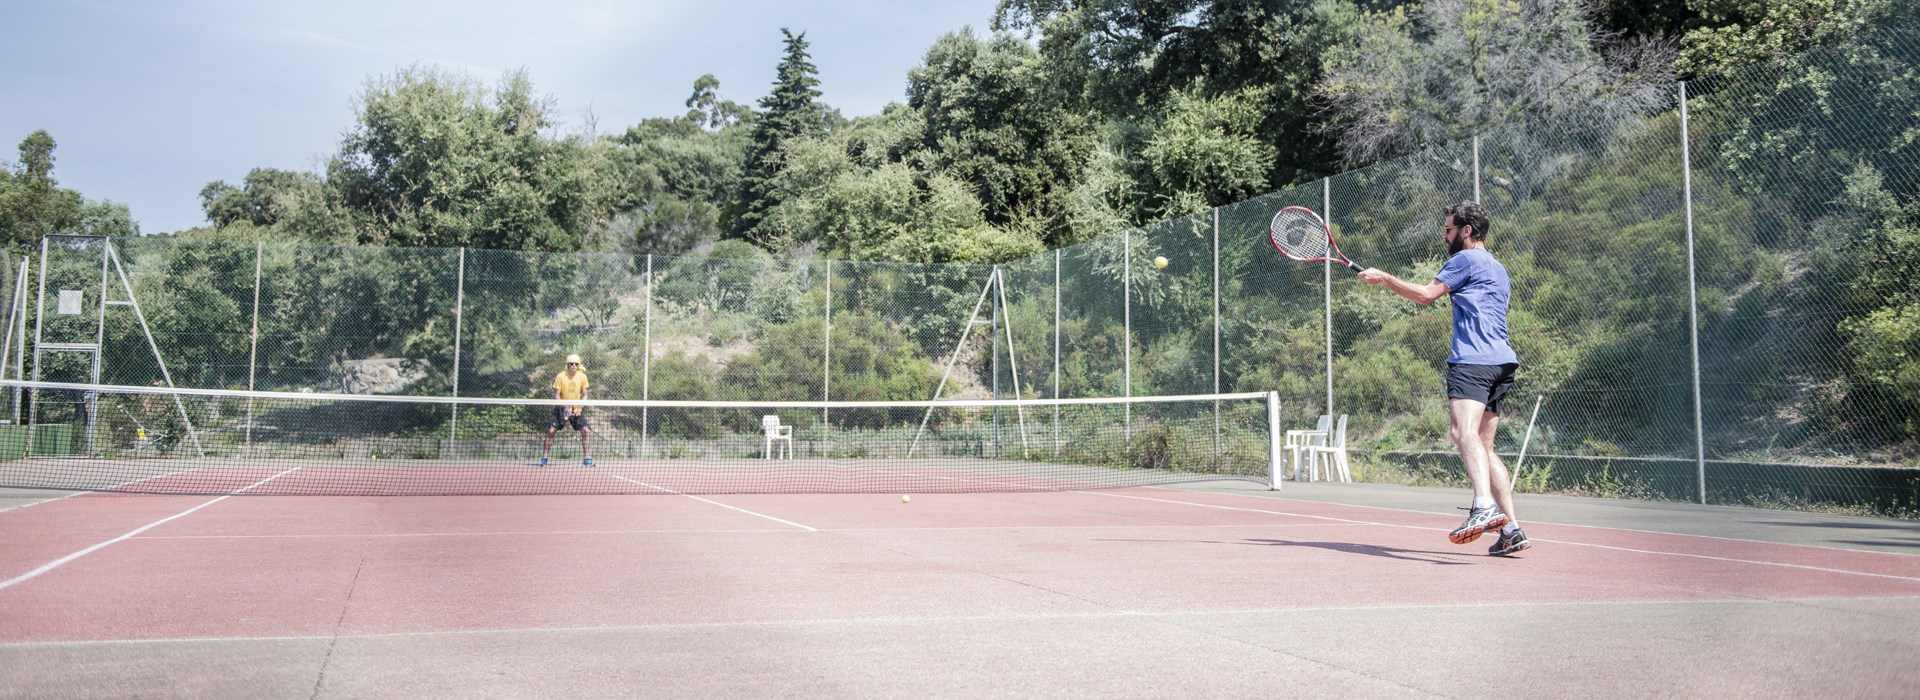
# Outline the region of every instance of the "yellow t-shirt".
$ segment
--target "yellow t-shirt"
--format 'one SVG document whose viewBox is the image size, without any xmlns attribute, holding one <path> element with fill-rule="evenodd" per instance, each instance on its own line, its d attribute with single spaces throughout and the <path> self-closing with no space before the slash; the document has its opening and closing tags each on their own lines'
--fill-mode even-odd
<svg viewBox="0 0 1920 700">
<path fill-rule="evenodd" d="M 589 386 L 589 382 L 584 370 L 578 370 L 569 378 L 567 371 L 563 370 L 553 379 L 552 388 L 558 391 L 559 399 L 582 399 Z M 581 411 L 582 407 L 577 405 L 569 407 L 576 411 Z"/>
</svg>

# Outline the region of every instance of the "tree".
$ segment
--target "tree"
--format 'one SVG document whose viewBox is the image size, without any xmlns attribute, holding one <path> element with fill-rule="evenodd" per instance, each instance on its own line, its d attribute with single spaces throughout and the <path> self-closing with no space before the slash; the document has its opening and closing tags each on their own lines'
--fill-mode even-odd
<svg viewBox="0 0 1920 700">
<path fill-rule="evenodd" d="M 77 191 L 59 187 L 53 176 L 55 141 L 45 130 L 37 130 L 22 140 L 18 146 L 20 157 L 17 167 L 0 171 L 0 241 L 11 248 L 22 249 L 33 248 L 45 235 L 71 231 L 79 224 L 82 216 L 82 198 Z"/>
<path fill-rule="evenodd" d="M 1262 87 L 1233 95 L 1208 97 L 1189 91 L 1176 95 L 1154 124 L 1135 162 L 1136 180 L 1143 189 L 1142 213 L 1147 217 L 1162 218 L 1193 214 L 1214 205 L 1244 200 L 1269 190 L 1268 174 L 1278 154 L 1276 147 L 1260 138 L 1261 106 L 1272 92 Z"/>
<path fill-rule="evenodd" d="M 767 248 L 777 247 L 777 239 L 760 225 L 769 210 L 778 204 L 771 191 L 770 183 L 784 166 L 781 160 L 782 146 L 790 139 L 826 133 L 828 123 L 826 108 L 815 101 L 819 95 L 817 69 L 810 61 L 804 32 L 796 35 L 786 28 L 781 29 L 786 47 L 785 57 L 778 67 L 773 91 L 758 103 L 764 112 L 754 124 L 744 179 L 731 223 L 733 233 L 756 241 Z"/>
<path fill-rule="evenodd" d="M 491 91 L 466 77 L 417 66 L 371 82 L 362 96 L 356 124 L 327 168 L 328 207 L 344 210 L 347 231 L 306 231 L 307 235 L 368 244 L 559 251 L 583 249 L 595 223 L 604 217 L 608 184 L 599 161 L 605 154 L 581 138 L 552 138 L 544 132 L 553 128 L 550 100 L 536 97 L 524 72 L 509 73 Z"/>
<path fill-rule="evenodd" d="M 203 209 L 209 222 L 218 228 L 244 222 L 259 226 L 274 226 L 312 198 L 323 184 L 314 174 L 266 168 L 256 168 L 248 173 L 239 188 L 222 181 L 210 182 L 200 193 Z"/>
<path fill-rule="evenodd" d="M 1432 0 L 1411 12 L 1401 9 L 1370 15 L 1356 43 L 1341 50 L 1317 90 L 1331 107 L 1328 129 L 1337 135 L 1347 163 L 1356 165 L 1415 152 L 1432 145 L 1463 140 L 1483 130 L 1547 119 L 1572 132 L 1602 133 L 1672 103 L 1671 47 L 1661 40 L 1619 37 L 1588 25 L 1589 7 L 1584 0 Z"/>
<path fill-rule="evenodd" d="M 1002 0 L 996 13 L 996 29 L 1040 31 L 1039 47 L 1049 79 L 1062 98 L 1112 120 L 1142 125 L 1166 119 L 1165 110 L 1181 97 L 1208 99 L 1261 93 L 1261 100 L 1251 103 L 1258 116 L 1255 134 L 1275 152 L 1264 173 L 1266 190 L 1335 172 L 1334 136 L 1312 128 L 1321 107 L 1312 87 L 1320 81 L 1329 53 L 1352 43 L 1361 25 L 1361 7 L 1394 4 L 1385 0 L 1088 0 L 1080 3 L 1057 0 Z M 1140 200 L 1165 200 L 1167 192 L 1148 192 Z M 1141 211 L 1161 211 L 1159 206 L 1141 206 Z"/>
<path fill-rule="evenodd" d="M 609 161 L 617 187 L 610 204 L 620 212 L 607 221 L 604 242 L 608 248 L 639 254 L 650 253 L 677 255 L 719 238 L 726 229 L 722 224 L 723 208 L 740 188 L 754 121 L 752 110 L 718 97 L 719 82 L 708 74 L 697 81 L 687 103 L 693 109 L 679 118 L 647 118 L 614 139 Z"/>
<path fill-rule="evenodd" d="M 1747 64 L 1784 58 L 1814 47 L 1861 34 L 1878 25 L 1908 22 L 1920 17 L 1920 10 L 1913 3 L 1896 0 L 1690 0 L 1689 6 L 1699 14 L 1700 27 L 1688 31 L 1682 39 L 1676 67 L 1684 75 L 1694 77 L 1718 74 Z"/>
<path fill-rule="evenodd" d="M 1090 115 L 1070 109 L 1048 93 L 1045 62 L 1035 49 L 1015 36 L 1000 34 L 984 40 L 965 30 L 943 36 L 928 51 L 921 64 L 908 72 L 907 106 L 919 115 L 918 143 L 907 145 L 912 153 L 898 155 L 925 173 L 941 173 L 966 183 L 980 204 L 986 221 L 996 226 L 1035 229 L 1045 239 L 1058 244 L 1065 239 L 1056 192 L 1069 189 L 1095 145 L 1097 133 Z"/>
<path fill-rule="evenodd" d="M 684 103 L 689 109 L 686 119 L 706 129 L 717 130 L 751 117 L 752 111 L 746 106 L 721 98 L 718 92 L 720 81 L 711 74 L 707 74 L 696 80 L 693 93 Z"/>
</svg>

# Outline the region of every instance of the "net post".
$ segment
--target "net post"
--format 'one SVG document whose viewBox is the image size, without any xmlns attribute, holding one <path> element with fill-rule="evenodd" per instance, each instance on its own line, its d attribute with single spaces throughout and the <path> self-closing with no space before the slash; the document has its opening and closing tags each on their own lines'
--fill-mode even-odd
<svg viewBox="0 0 1920 700">
<path fill-rule="evenodd" d="M 256 241 L 256 259 L 253 291 L 250 333 L 249 373 L 248 392 L 256 391 L 257 367 L 257 355 L 259 335 L 259 312 L 262 278 L 263 242 Z M 252 450 L 255 414 L 255 399 L 250 395 L 248 401 L 245 443 L 245 451 L 250 455 Z"/>
<path fill-rule="evenodd" d="M 460 247 L 458 256 L 456 284 L 456 305 L 454 311 L 454 331 L 452 381 L 452 396 L 458 398 L 459 393 L 464 307 L 464 275 L 466 252 L 466 247 Z M 451 405 L 451 414 L 448 437 L 450 450 L 457 450 L 458 402 Z"/>
<path fill-rule="evenodd" d="M 1707 505 L 1707 498 L 1704 453 L 1704 434 L 1699 345 L 1699 328 L 1693 209 L 1686 82 L 1680 81 L 1678 87 L 1683 185 L 1689 297 L 1689 320 L 1694 418 L 1696 433 L 1696 457 L 1697 491 L 1700 504 Z"/>
<path fill-rule="evenodd" d="M 1282 435 L 1280 429 L 1280 404 L 1278 391 L 1269 391 L 1266 398 L 1269 459 L 1268 483 L 1271 490 L 1281 490 Z"/>
<path fill-rule="evenodd" d="M 1131 228 L 1123 233 L 1123 396 L 1128 398 L 1132 397 L 1131 370 Z M 1131 402 L 1125 404 L 1124 432 L 1126 446 L 1131 446 L 1132 420 Z"/>
<path fill-rule="evenodd" d="M 1054 253 L 1053 316 L 1053 387 L 1052 398 L 1057 399 L 1061 398 L 1060 392 L 1061 304 L 1061 249 L 1055 248 Z M 1060 443 L 1059 436 L 1059 422 L 1060 414 L 1059 405 L 1055 403 L 1052 413 L 1052 455 L 1058 457 Z"/>
</svg>

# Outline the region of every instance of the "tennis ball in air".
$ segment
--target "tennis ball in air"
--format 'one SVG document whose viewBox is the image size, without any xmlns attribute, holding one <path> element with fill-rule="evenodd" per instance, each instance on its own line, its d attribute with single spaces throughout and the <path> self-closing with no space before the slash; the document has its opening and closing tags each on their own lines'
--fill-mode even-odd
<svg viewBox="0 0 1920 700">
<path fill-rule="evenodd" d="M 1160 268 L 1164 269 L 1168 264 L 1168 260 L 1163 256 L 1155 258 L 1153 262 L 1156 268 Z"/>
<path fill-rule="evenodd" d="M 900 497 L 902 503 L 910 503 L 911 499 L 910 495 L 904 495 Z"/>
</svg>

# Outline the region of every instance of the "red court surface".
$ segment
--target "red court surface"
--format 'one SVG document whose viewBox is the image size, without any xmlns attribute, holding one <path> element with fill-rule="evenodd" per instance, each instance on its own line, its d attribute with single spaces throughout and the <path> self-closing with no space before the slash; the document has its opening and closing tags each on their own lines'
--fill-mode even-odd
<svg viewBox="0 0 1920 700">
<path fill-rule="evenodd" d="M 1279 493 L 1239 486 L 1046 493 L 866 495 L 341 497 L 80 495 L 50 500 L 0 498 L 0 693 L 7 697 L 1104 696 L 1565 697 L 1569 696 L 1920 697 L 1920 525 L 1904 521 L 1534 496 L 1519 501 L 1536 548 L 1515 559 L 1485 556 L 1491 537 L 1461 547 L 1446 542 L 1462 492 L 1353 485 L 1290 485 Z"/>
</svg>

